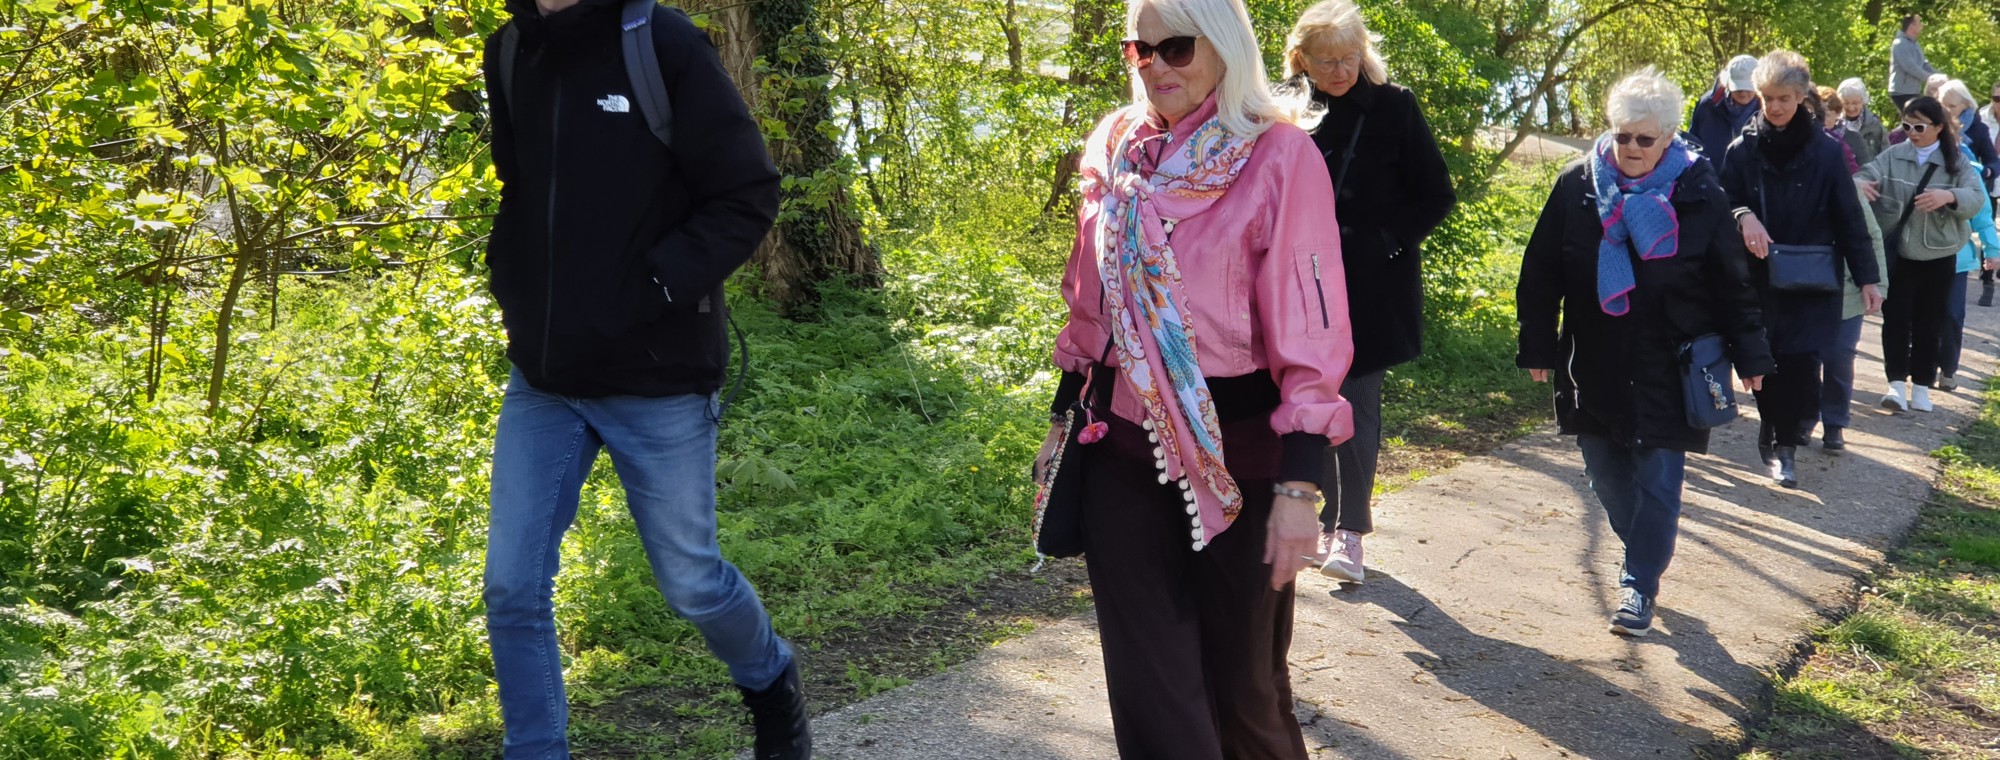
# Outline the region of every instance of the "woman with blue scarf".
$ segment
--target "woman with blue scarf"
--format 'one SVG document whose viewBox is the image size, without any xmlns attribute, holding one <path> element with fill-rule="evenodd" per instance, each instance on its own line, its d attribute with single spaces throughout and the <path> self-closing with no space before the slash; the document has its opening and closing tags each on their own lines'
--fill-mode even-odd
<svg viewBox="0 0 2000 760">
<path fill-rule="evenodd" d="M 1618 83 L 1611 91 L 1606 112 L 1613 129 L 1598 140 L 1592 155 L 1567 168 L 1558 179 L 1525 251 L 1517 296 L 1520 333 L 1517 363 L 1540 382 L 1554 382 L 1557 418 L 1563 433 L 1577 436 L 1591 485 L 1624 547 L 1621 603 L 1611 622 L 1612 632 L 1642 637 L 1651 629 L 1661 579 L 1674 553 L 1687 454 L 1707 451 L 1709 431 L 1691 426 L 1681 383 L 1680 347 L 1699 336 L 1720 335 L 1746 389 L 1762 387 L 1763 376 L 1773 368 L 1743 247 L 1712 162 L 1676 136 L 1683 94 L 1676 85 L 1649 68 Z"/>
<path fill-rule="evenodd" d="M 1764 108 L 1726 155 L 1721 182 L 1730 198 L 1745 247 L 1754 258 L 1749 269 L 1760 293 L 1763 317 L 1777 368 L 1756 397 L 1761 422 L 1759 455 L 1774 481 L 1785 488 L 1799 488 L 1795 461 L 1796 449 L 1808 445 L 1821 413 L 1823 355 L 1836 349 L 1844 319 L 1840 284 L 1846 276 L 1860 286 L 1865 312 L 1875 313 L 1883 302 L 1877 286 L 1882 279 L 1841 142 L 1826 134 L 1806 102 L 1814 87 L 1806 61 L 1796 53 L 1779 50 L 1762 58 L 1753 76 Z M 1792 262 L 1812 260 L 1800 270 L 1819 266 L 1831 290 L 1818 291 L 1775 275 L 1774 254 Z M 1828 427 L 1825 443 L 1836 451 L 1844 442 L 1840 428 Z"/>
</svg>

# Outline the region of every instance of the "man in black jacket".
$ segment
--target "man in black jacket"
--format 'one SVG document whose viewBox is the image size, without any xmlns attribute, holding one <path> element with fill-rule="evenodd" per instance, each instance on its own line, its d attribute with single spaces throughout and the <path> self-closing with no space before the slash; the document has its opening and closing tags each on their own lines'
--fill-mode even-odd
<svg viewBox="0 0 2000 760">
<path fill-rule="evenodd" d="M 489 39 L 484 66 L 492 112 L 494 165 L 504 188 L 488 251 L 492 292 L 500 305 L 514 368 L 499 415 L 484 596 L 509 758 L 567 758 L 567 710 L 551 600 L 561 538 L 576 516 L 581 487 L 600 449 L 610 452 L 659 587 L 676 613 L 693 623 L 742 691 L 756 725 L 758 758 L 808 758 L 810 741 L 796 663 L 745 577 L 719 554 L 715 518 L 716 398 L 728 361 L 723 280 L 750 257 L 777 215 L 779 179 L 758 130 L 707 36 L 679 11 L 655 7 L 648 25 L 674 116 L 671 149 L 650 131 L 624 64 L 619 0 L 507 0 L 518 38 L 513 62 L 502 66 L 501 34 Z"/>
</svg>

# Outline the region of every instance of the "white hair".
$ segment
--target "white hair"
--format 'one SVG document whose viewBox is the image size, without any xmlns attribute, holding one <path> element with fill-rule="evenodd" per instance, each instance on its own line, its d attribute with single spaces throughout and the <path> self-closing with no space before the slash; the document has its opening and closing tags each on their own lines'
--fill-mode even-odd
<svg viewBox="0 0 2000 760">
<path fill-rule="evenodd" d="M 1870 102 L 1871 98 L 1865 82 L 1860 78 L 1856 77 L 1844 80 L 1838 85 L 1837 92 L 1844 102 L 1858 102 L 1865 108 Z"/>
<path fill-rule="evenodd" d="M 1310 92 L 1279 96 L 1272 90 L 1248 13 L 1240 0 L 1129 0 L 1126 27 L 1128 37 L 1135 37 L 1140 10 L 1150 5 L 1171 33 L 1206 38 L 1220 58 L 1224 69 L 1216 87 L 1217 116 L 1232 132 L 1247 138 L 1259 136 L 1276 122 L 1294 124 L 1307 129 L 1314 128 L 1323 112 L 1310 108 Z M 1131 72 L 1133 104 L 1143 107 L 1149 106 L 1146 85 L 1137 70 Z"/>
<path fill-rule="evenodd" d="M 1658 126 L 1663 136 L 1670 138 L 1679 131 L 1684 95 L 1682 89 L 1652 66 L 1648 66 L 1624 78 L 1610 89 L 1605 115 L 1613 128 L 1650 122 Z"/>
<path fill-rule="evenodd" d="M 1941 105 L 1946 104 L 1950 98 L 1956 97 L 1966 104 L 1968 110 L 1976 109 L 1980 104 L 1972 95 L 1968 86 L 1964 81 L 1957 79 L 1951 79 L 1940 87 L 1937 97 Z"/>
<path fill-rule="evenodd" d="M 1809 65 L 1804 57 L 1793 51 L 1779 50 L 1768 54 L 1760 60 L 1753 76 L 1753 82 L 1758 91 L 1773 86 L 1788 87 L 1799 93 L 1802 97 L 1813 92 L 1813 83 Z"/>
</svg>

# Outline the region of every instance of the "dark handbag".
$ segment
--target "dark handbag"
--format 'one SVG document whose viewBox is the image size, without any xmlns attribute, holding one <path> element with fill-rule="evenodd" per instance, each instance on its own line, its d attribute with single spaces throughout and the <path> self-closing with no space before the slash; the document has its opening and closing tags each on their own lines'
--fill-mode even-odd
<svg viewBox="0 0 2000 760">
<path fill-rule="evenodd" d="M 1036 485 L 1032 538 L 1038 555 L 1049 557 L 1074 557 L 1084 553 L 1082 445 L 1089 445 L 1080 439 L 1088 427 L 1095 423 L 1092 408 L 1109 397 L 1110 382 L 1099 382 L 1097 370 L 1108 360 L 1112 343 L 1107 341 L 1104 358 L 1089 373 L 1089 378 L 1079 396 L 1064 412 L 1062 438 Z"/>
<path fill-rule="evenodd" d="M 1843 282 L 1834 247 L 1827 245 L 1789 245 L 1772 242 L 1767 260 L 1770 286 L 1774 291 L 1798 294 L 1836 294 L 1842 292 Z M 1769 215 L 1764 190 L 1764 178 L 1760 169 L 1758 180 L 1759 212 L 1768 225 Z"/>
<path fill-rule="evenodd" d="M 1688 427 L 1698 430 L 1709 430 L 1731 422 L 1738 416 L 1739 411 L 1730 381 L 1733 368 L 1726 354 L 1726 343 L 1719 334 L 1709 334 L 1694 339 L 1680 348 L 1684 402 Z"/>
</svg>

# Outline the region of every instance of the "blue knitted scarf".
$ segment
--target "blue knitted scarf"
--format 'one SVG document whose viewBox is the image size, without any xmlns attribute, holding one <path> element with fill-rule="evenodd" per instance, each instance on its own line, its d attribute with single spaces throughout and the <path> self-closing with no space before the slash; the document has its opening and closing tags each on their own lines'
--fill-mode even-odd
<svg viewBox="0 0 2000 760">
<path fill-rule="evenodd" d="M 1603 234 L 1599 247 L 1598 294 L 1601 309 L 1610 316 L 1623 316 L 1630 311 L 1629 295 L 1636 286 L 1635 272 L 1628 252 L 1628 245 L 1637 250 L 1642 261 L 1669 258 L 1678 254 L 1679 221 L 1670 199 L 1676 181 L 1696 158 L 1696 153 L 1678 136 L 1668 147 L 1658 166 L 1649 174 L 1636 178 L 1625 178 L 1616 166 L 1615 152 L 1617 145 L 1608 133 L 1597 141 L 1590 167 Z"/>
</svg>

